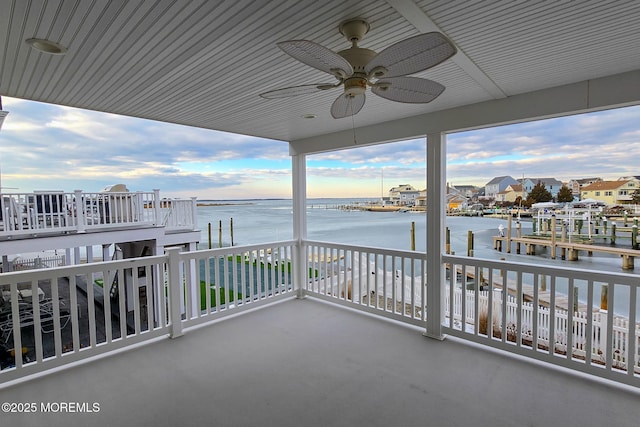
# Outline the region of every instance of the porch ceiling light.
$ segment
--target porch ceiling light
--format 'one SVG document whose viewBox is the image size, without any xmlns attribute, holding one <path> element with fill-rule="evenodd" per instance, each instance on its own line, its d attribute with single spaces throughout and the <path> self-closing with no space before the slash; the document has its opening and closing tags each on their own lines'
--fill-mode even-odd
<svg viewBox="0 0 640 427">
<path fill-rule="evenodd" d="M 315 119 L 316 117 L 316 115 L 314 114 L 305 114 L 301 116 L 302 118 L 307 119 Z"/>
<path fill-rule="evenodd" d="M 63 55 L 67 52 L 67 48 L 57 43 L 48 40 L 35 38 L 31 38 L 24 41 L 33 48 L 43 53 L 51 54 L 56 55 Z"/>
</svg>

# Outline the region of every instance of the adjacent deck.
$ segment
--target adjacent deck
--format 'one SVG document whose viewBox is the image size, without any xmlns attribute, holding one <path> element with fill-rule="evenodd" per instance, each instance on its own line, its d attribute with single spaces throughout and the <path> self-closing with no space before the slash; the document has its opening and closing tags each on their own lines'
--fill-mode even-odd
<svg viewBox="0 0 640 427">
<path fill-rule="evenodd" d="M 78 233 L 150 226 L 163 226 L 171 230 L 192 230 L 197 227 L 196 206 L 196 199 L 161 199 L 159 189 L 152 192 L 96 192 L 92 193 L 79 191 L 72 192 L 52 191 L 28 193 L 4 193 L 0 199 L 0 239 L 24 238 L 66 233 Z"/>
</svg>

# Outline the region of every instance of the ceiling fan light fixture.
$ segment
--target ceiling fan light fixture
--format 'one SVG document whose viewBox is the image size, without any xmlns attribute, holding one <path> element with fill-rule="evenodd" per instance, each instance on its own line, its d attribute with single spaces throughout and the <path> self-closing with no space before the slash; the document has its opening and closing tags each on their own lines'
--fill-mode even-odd
<svg viewBox="0 0 640 427">
<path fill-rule="evenodd" d="M 352 96 L 360 95 L 365 93 L 367 84 L 367 79 L 360 77 L 353 77 L 348 79 L 344 81 L 345 94 Z"/>
<path fill-rule="evenodd" d="M 46 39 L 31 38 L 24 41 L 34 49 L 40 52 L 48 54 L 57 55 L 64 55 L 68 49 L 60 44 Z"/>
</svg>

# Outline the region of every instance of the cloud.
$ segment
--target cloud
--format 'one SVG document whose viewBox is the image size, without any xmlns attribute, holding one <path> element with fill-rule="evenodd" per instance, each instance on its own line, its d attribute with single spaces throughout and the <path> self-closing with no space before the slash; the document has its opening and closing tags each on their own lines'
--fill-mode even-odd
<svg viewBox="0 0 640 427">
<path fill-rule="evenodd" d="M 291 166 L 287 143 L 178 125 L 14 99 L 4 97 L 3 104 L 9 112 L 0 134 L 0 164 L 2 172 L 2 184 L 25 191 L 36 189 L 54 189 L 97 191 L 107 185 L 122 181 L 132 190 L 162 189 L 164 193 L 214 198 L 291 197 Z M 640 106 L 465 132 L 447 135 L 447 181 L 459 184 L 483 185 L 494 177 L 502 175 L 558 178 L 563 180 L 591 176 L 613 179 L 626 175 L 640 175 L 637 160 L 640 156 Z M 386 188 L 406 182 L 423 189 L 426 175 L 426 142 L 423 138 L 312 155 L 307 158 L 308 194 L 327 196 L 379 196 L 382 182 Z"/>
</svg>

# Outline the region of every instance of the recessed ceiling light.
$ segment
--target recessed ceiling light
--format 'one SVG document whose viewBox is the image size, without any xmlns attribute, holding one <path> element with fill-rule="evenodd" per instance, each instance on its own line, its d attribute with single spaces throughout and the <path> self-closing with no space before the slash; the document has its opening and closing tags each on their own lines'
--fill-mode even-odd
<svg viewBox="0 0 640 427">
<path fill-rule="evenodd" d="M 67 52 L 67 48 L 57 43 L 48 40 L 35 38 L 31 38 L 24 41 L 33 48 L 41 52 L 49 54 L 58 55 L 62 55 Z"/>
<path fill-rule="evenodd" d="M 314 114 L 306 114 L 301 116 L 303 117 L 301 118 L 308 119 L 315 119 L 316 117 L 316 115 Z"/>
</svg>

